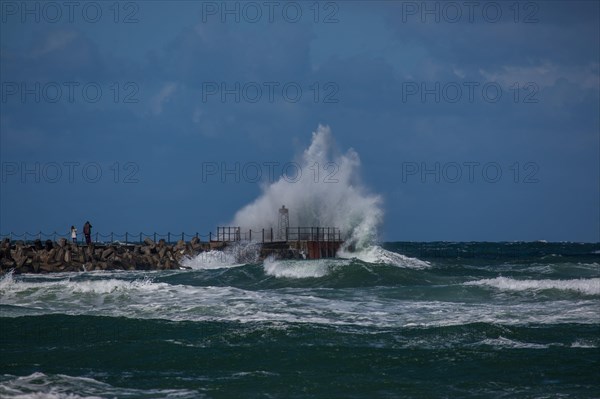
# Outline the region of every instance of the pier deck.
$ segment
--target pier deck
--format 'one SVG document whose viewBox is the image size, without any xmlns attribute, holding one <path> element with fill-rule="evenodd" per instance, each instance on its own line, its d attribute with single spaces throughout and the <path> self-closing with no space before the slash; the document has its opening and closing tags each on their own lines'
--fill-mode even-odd
<svg viewBox="0 0 600 399">
<path fill-rule="evenodd" d="M 259 243 L 261 247 L 261 255 L 265 257 L 272 254 L 285 258 L 299 258 L 310 259 L 333 258 L 344 242 L 339 228 L 331 227 L 287 227 L 275 236 L 273 228 L 267 229 L 250 229 L 242 231 L 240 227 L 218 227 L 216 238 L 213 242 L 220 242 L 224 245 L 230 245 L 238 242 Z"/>
</svg>

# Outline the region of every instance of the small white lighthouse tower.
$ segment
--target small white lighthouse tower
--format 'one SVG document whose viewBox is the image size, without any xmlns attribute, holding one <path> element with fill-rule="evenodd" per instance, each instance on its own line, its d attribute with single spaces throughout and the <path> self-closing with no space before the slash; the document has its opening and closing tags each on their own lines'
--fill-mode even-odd
<svg viewBox="0 0 600 399">
<path fill-rule="evenodd" d="M 282 206 L 279 210 L 278 227 L 278 233 L 277 238 L 280 240 L 286 240 L 287 242 L 287 233 L 289 226 L 289 211 L 283 204 Z"/>
</svg>

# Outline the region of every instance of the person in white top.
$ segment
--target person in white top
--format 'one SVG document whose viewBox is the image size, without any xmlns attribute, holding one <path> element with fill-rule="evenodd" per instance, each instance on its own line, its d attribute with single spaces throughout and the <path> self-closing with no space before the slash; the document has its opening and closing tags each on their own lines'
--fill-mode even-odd
<svg viewBox="0 0 600 399">
<path fill-rule="evenodd" d="M 77 244 L 77 229 L 73 226 L 71 226 L 71 236 L 73 243 Z"/>
</svg>

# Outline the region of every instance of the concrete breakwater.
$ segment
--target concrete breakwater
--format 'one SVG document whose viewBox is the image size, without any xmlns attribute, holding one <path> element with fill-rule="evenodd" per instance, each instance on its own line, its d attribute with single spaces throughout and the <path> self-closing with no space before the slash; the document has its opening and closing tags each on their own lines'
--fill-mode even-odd
<svg viewBox="0 0 600 399">
<path fill-rule="evenodd" d="M 6 238 L 0 246 L 0 269 L 3 273 L 14 268 L 14 273 L 33 273 L 66 272 L 105 270 L 157 270 L 180 269 L 182 260 L 186 257 L 192 257 L 207 250 L 224 248 L 224 242 L 200 242 L 199 238 L 194 238 L 189 242 L 179 241 L 175 244 L 169 244 L 162 240 L 155 242 L 147 237 L 142 244 L 121 244 L 117 243 L 103 244 L 77 245 L 62 238 L 55 242 L 48 239 L 44 242 L 37 240 L 32 243 L 27 244 L 21 241 L 11 242 Z"/>
</svg>

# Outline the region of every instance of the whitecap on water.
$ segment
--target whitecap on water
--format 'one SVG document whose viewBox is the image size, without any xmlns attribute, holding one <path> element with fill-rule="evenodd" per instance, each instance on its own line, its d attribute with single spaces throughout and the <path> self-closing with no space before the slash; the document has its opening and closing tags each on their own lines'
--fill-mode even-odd
<svg viewBox="0 0 600 399">
<path fill-rule="evenodd" d="M 182 266 L 197 270 L 206 269 L 216 269 L 236 266 L 240 266 L 236 261 L 235 256 L 232 254 L 217 250 L 210 250 L 212 251 L 203 252 L 194 257 L 189 257 L 182 260 Z"/>
<path fill-rule="evenodd" d="M 558 280 L 545 279 L 541 280 L 520 280 L 503 277 L 498 277 L 491 279 L 485 279 L 467 282 L 463 285 L 480 286 L 487 286 L 505 291 L 547 290 L 552 289 L 574 291 L 589 295 L 600 295 L 600 278 L 582 279 Z"/>
<path fill-rule="evenodd" d="M 573 342 L 570 347 L 573 348 L 591 349 L 598 348 L 598 345 L 588 340 L 582 340 L 580 339 Z"/>
<path fill-rule="evenodd" d="M 369 248 L 354 252 L 341 251 L 337 254 L 342 258 L 333 258 L 313 260 L 277 260 L 273 258 L 267 258 L 264 262 L 264 267 L 265 273 L 276 277 L 293 278 L 319 278 L 327 275 L 337 268 L 347 266 L 351 264 L 351 259 L 358 259 L 364 262 L 375 264 L 389 265 L 406 268 L 421 269 L 431 267 L 430 263 L 418 259 L 405 256 L 401 254 L 386 250 L 379 246 L 370 246 Z"/>
<path fill-rule="evenodd" d="M 0 397 L 6 398 L 35 399 L 75 399 L 84 398 L 89 399 L 119 397 L 137 397 L 142 396 L 172 398 L 191 398 L 200 397 L 198 392 L 182 389 L 153 389 L 145 390 L 121 388 L 87 377 L 76 377 L 61 374 L 49 375 L 39 372 L 26 376 L 0 375 Z"/>
<path fill-rule="evenodd" d="M 280 278 L 317 278 L 322 277 L 328 274 L 336 267 L 342 266 L 350 264 L 349 260 L 333 259 L 305 260 L 276 260 L 272 258 L 267 258 L 263 265 L 265 274 L 274 276 Z"/>
<path fill-rule="evenodd" d="M 238 242 L 231 243 L 223 250 L 213 250 L 201 253 L 193 257 L 185 258 L 182 262 L 183 266 L 198 270 L 207 269 L 216 269 L 241 266 L 245 264 L 258 262 L 260 253 L 260 244 L 252 242 Z"/>
<path fill-rule="evenodd" d="M 541 344 L 522 342 L 516 340 L 512 340 L 501 336 L 497 338 L 486 339 L 474 345 L 487 345 L 495 347 L 503 348 L 516 349 L 545 349 L 550 346 L 546 344 Z"/>
<path fill-rule="evenodd" d="M 378 264 L 386 264 L 401 267 L 418 269 L 422 269 L 431 267 L 430 263 L 419 259 L 410 257 L 394 252 L 386 250 L 380 246 L 374 245 L 355 252 L 341 251 L 337 254 L 344 258 L 355 258 L 369 263 Z"/>
</svg>

